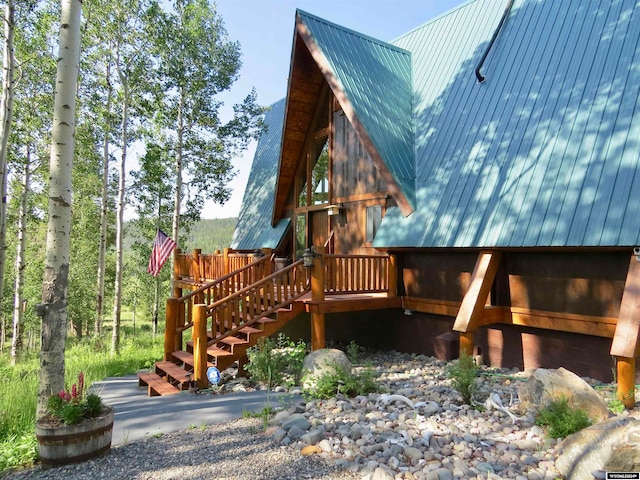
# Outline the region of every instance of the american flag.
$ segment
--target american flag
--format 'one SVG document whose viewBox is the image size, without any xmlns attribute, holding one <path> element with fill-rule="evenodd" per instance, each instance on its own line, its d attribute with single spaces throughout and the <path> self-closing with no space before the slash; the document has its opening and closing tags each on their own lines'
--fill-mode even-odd
<svg viewBox="0 0 640 480">
<path fill-rule="evenodd" d="M 148 266 L 148 272 L 155 277 L 157 277 L 162 267 L 171 254 L 172 251 L 176 248 L 177 244 L 170 237 L 165 234 L 162 230 L 158 229 L 154 242 Z"/>
</svg>

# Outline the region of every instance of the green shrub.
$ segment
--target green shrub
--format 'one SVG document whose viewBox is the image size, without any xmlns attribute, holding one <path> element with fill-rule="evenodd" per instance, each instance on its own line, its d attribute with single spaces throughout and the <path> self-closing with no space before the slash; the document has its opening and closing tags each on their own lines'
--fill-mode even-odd
<svg viewBox="0 0 640 480">
<path fill-rule="evenodd" d="M 460 358 L 450 363 L 446 368 L 446 373 L 452 382 L 452 387 L 462 395 L 465 404 L 470 404 L 473 394 L 477 388 L 477 384 L 478 368 L 474 361 L 473 357 L 463 353 Z"/>
<path fill-rule="evenodd" d="M 545 427 L 549 437 L 554 438 L 563 438 L 571 434 L 590 426 L 591 422 L 585 411 L 578 409 L 573 409 L 569 407 L 566 397 L 561 399 L 552 401 L 545 407 L 539 411 L 536 420 L 536 424 Z"/>
<path fill-rule="evenodd" d="M 339 366 L 335 366 L 321 375 L 313 377 L 314 385 L 305 391 L 305 395 L 312 398 L 326 399 L 334 397 L 339 393 L 349 397 L 371 393 L 379 391 L 379 387 L 375 380 L 375 373 L 371 367 L 367 367 L 359 373 L 354 374 Z"/>
<path fill-rule="evenodd" d="M 249 362 L 246 368 L 253 380 L 266 384 L 270 388 L 284 384 L 294 385 L 301 369 L 306 352 L 306 344 L 302 341 L 295 342 L 284 335 L 280 333 L 276 340 L 264 337 L 259 339 L 257 344 L 246 351 Z"/>
</svg>

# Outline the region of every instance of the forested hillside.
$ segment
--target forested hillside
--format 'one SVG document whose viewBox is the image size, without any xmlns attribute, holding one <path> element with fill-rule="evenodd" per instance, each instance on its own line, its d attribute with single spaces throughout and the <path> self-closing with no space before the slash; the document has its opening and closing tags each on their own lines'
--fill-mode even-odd
<svg viewBox="0 0 640 480">
<path fill-rule="evenodd" d="M 196 248 L 201 249 L 202 253 L 209 253 L 229 247 L 237 221 L 235 216 L 230 218 L 214 219 L 202 219 L 193 225 L 190 229 L 185 244 L 180 246 L 183 251 L 189 252 Z"/>
</svg>

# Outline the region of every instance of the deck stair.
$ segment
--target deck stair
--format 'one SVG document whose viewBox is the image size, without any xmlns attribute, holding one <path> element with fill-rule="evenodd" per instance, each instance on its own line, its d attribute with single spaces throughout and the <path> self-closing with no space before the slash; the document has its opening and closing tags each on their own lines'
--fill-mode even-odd
<svg viewBox="0 0 640 480">
<path fill-rule="evenodd" d="M 266 271 L 264 277 L 250 285 L 240 288 L 239 283 L 231 274 L 219 281 L 205 285 L 176 300 L 183 303 L 175 310 L 187 316 L 180 327 L 180 319 L 172 325 L 169 318 L 171 314 L 168 304 L 167 313 L 167 326 L 176 336 L 168 341 L 165 332 L 165 361 L 155 363 L 153 372 L 143 372 L 138 375 L 140 387 L 147 387 L 149 396 L 174 394 L 189 389 L 191 380 L 195 377 L 194 340 L 182 342 L 180 335 L 197 323 L 192 317 L 195 305 L 205 302 L 206 310 L 206 322 L 209 327 L 206 333 L 207 368 L 213 366 L 222 371 L 237 363 L 241 369 L 246 362 L 247 350 L 258 343 L 259 338 L 272 335 L 304 310 L 304 304 L 295 301 L 310 290 L 306 271 L 299 261 L 282 270 L 271 273 Z M 224 298 L 218 299 L 222 281 L 226 281 Z M 167 352 L 166 345 L 182 345 L 181 349 Z M 195 336 L 195 327 L 191 334 Z"/>
</svg>

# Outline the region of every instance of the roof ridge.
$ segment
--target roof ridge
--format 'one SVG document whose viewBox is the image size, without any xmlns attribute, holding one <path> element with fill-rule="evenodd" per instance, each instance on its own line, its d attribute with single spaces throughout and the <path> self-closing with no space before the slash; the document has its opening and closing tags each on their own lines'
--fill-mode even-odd
<svg viewBox="0 0 640 480">
<path fill-rule="evenodd" d="M 296 10 L 296 15 L 301 14 L 304 16 L 309 17 L 321 23 L 323 23 L 330 27 L 340 30 L 348 34 L 350 34 L 379 45 L 406 55 L 411 56 L 411 52 L 405 49 L 388 42 L 340 25 L 298 8 Z"/>
</svg>

